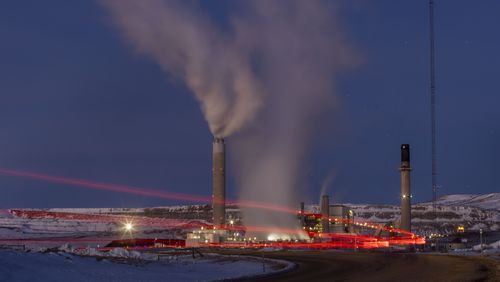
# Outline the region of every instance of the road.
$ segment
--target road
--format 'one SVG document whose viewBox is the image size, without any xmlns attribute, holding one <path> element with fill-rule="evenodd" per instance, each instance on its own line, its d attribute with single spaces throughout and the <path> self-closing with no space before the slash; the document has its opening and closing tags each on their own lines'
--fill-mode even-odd
<svg viewBox="0 0 500 282">
<path fill-rule="evenodd" d="M 255 281 L 285 281 L 289 282 L 298 281 L 305 282 L 322 281 L 500 281 L 500 264 L 496 261 L 475 257 L 421 254 L 385 253 L 357 253 L 326 251 L 279 251 L 277 252 L 264 252 L 264 257 L 287 260 L 297 263 L 298 267 L 290 272 L 269 277 L 251 280 Z M 245 255 L 262 256 L 262 252 L 244 252 Z"/>
</svg>

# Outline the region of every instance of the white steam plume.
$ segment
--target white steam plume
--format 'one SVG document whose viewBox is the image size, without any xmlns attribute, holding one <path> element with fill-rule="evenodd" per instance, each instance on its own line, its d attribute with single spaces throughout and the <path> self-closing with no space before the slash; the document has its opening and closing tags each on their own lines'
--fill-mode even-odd
<svg viewBox="0 0 500 282">
<path fill-rule="evenodd" d="M 237 32 L 251 49 L 257 50 L 256 63 L 259 67 L 259 80 L 262 90 L 266 95 L 266 99 L 262 106 L 256 126 L 246 130 L 238 136 L 235 146 L 236 163 L 239 164 L 238 176 L 242 199 L 269 203 L 275 205 L 297 208 L 299 202 L 298 195 L 304 182 L 308 148 L 312 138 L 323 122 L 332 122 L 321 119 L 321 113 L 335 106 L 334 85 L 334 78 L 340 72 L 353 65 L 356 61 L 339 27 L 336 7 L 325 1 L 263 1 L 249 1 L 245 16 L 237 20 Z M 296 216 L 277 213 L 270 213 L 264 210 L 247 208 L 245 212 L 245 222 L 249 224 L 267 225 L 279 229 L 298 225 Z"/>
<path fill-rule="evenodd" d="M 339 26 L 337 9 L 331 1 L 311 0 L 264 0 L 240 1 L 228 28 L 222 29 L 213 24 L 207 14 L 202 13 L 194 1 L 128 0 L 104 0 L 117 24 L 138 50 L 154 58 L 167 72 L 181 78 L 196 95 L 214 135 L 224 137 L 239 131 L 230 142 L 236 166 L 237 179 L 241 200 L 262 202 L 294 209 L 298 204 L 297 192 L 303 185 L 306 157 L 311 139 L 324 122 L 332 122 L 320 119 L 321 114 L 335 105 L 334 84 L 336 75 L 357 61 L 351 52 L 350 47 Z M 298 228 L 296 218 L 293 214 L 275 213 L 260 209 L 244 208 L 245 224 L 252 226 L 267 226 L 275 228 L 278 234 L 280 229 Z"/>
<path fill-rule="evenodd" d="M 193 1 L 171 0 L 167 1 L 157 0 L 102 0 L 102 4 L 107 7 L 116 23 L 126 37 L 139 52 L 154 58 L 163 69 L 170 74 L 183 80 L 188 87 L 193 91 L 200 104 L 211 131 L 215 136 L 224 137 L 233 133 L 253 119 L 260 105 L 261 100 L 258 84 L 252 73 L 250 58 L 246 48 L 241 48 L 229 34 L 222 32 L 215 27 L 207 16 L 203 14 Z"/>
</svg>

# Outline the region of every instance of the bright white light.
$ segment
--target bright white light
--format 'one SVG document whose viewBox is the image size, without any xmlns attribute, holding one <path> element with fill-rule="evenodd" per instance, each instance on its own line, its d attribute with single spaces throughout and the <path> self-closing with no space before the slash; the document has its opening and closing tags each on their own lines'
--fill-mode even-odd
<svg viewBox="0 0 500 282">
<path fill-rule="evenodd" d="M 126 222 L 123 227 L 126 232 L 130 232 L 133 231 L 134 227 L 134 225 L 130 222 Z"/>
</svg>

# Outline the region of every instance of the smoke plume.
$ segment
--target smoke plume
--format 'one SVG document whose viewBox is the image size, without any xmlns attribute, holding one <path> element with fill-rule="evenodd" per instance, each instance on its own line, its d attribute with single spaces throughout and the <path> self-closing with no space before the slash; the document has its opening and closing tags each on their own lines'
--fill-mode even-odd
<svg viewBox="0 0 500 282">
<path fill-rule="evenodd" d="M 319 200 L 318 203 L 322 202 L 321 201 L 321 197 L 324 195 L 327 195 L 327 192 L 330 187 L 335 179 L 336 175 L 336 174 L 335 170 L 332 169 L 322 182 L 319 196 Z M 332 200 L 331 198 L 330 200 Z"/>
<path fill-rule="evenodd" d="M 221 137 L 232 135 L 230 146 L 236 165 L 237 182 L 242 200 L 263 202 L 268 204 L 296 208 L 298 204 L 297 192 L 303 187 L 308 148 L 313 136 L 325 121 L 320 118 L 321 114 L 335 106 L 334 84 L 336 75 L 352 65 L 356 60 L 339 24 L 337 8 L 331 1 L 258 0 L 238 2 L 233 9 L 229 26 L 223 28 L 214 24 L 209 15 L 202 11 L 196 1 L 126 0 L 103 0 L 104 4 L 110 11 L 114 20 L 125 36 L 138 51 L 155 59 L 165 71 L 183 81 L 192 90 L 199 102 L 213 134 Z M 264 210 L 247 208 L 243 211 L 247 225 L 267 226 L 289 228 L 296 225 L 297 220 L 293 215 L 269 212 Z"/>
<path fill-rule="evenodd" d="M 210 20 L 193 1 L 168 0 L 170 1 L 154 0 L 141 1 L 131 0 L 103 0 L 103 5 L 109 9 L 114 20 L 123 33 L 126 39 L 130 41 L 137 51 L 153 58 L 166 72 L 183 81 L 192 90 L 200 104 L 211 131 L 216 137 L 225 137 L 240 129 L 245 124 L 253 119 L 261 103 L 258 84 L 251 69 L 250 57 L 247 49 L 241 47 L 231 34 L 225 33 L 215 27 Z"/>
</svg>

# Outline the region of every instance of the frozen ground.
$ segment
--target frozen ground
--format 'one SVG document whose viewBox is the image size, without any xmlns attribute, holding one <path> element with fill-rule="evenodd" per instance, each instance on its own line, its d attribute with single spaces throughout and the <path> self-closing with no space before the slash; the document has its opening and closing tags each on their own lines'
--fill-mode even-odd
<svg viewBox="0 0 500 282">
<path fill-rule="evenodd" d="M 161 261 L 123 260 L 114 261 L 111 257 L 106 259 L 90 257 L 81 257 L 66 253 L 29 253 L 5 250 L 0 252 L 0 281 L 24 281 L 118 281 L 122 282 L 133 281 L 207 281 L 234 278 L 245 276 L 262 275 L 264 267 L 261 261 L 239 257 L 231 257 L 211 256 L 204 258 L 197 258 L 183 257 L 176 260 Z M 276 262 L 267 261 L 265 268 L 268 274 L 279 267 Z"/>
</svg>

